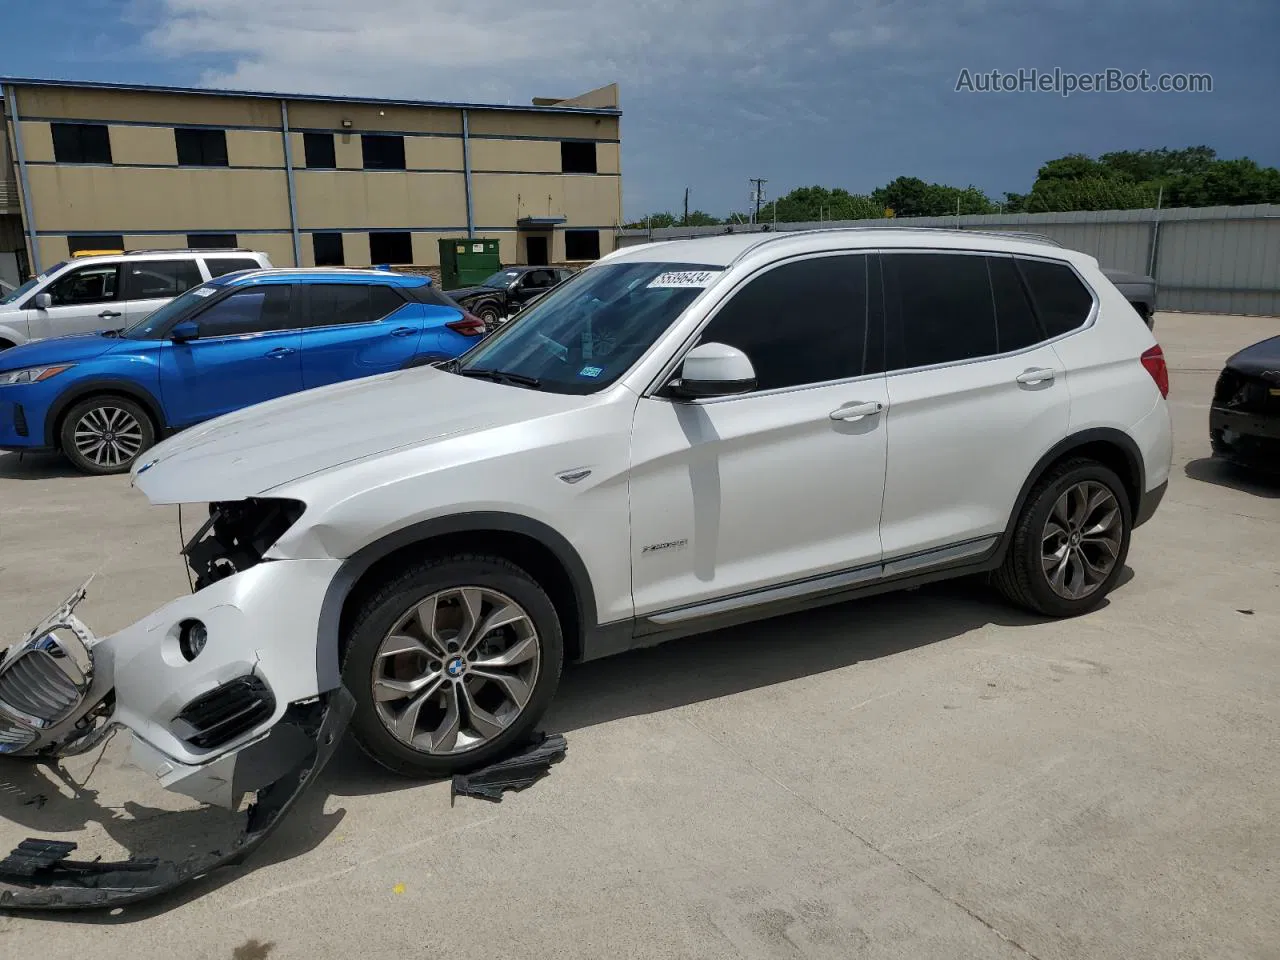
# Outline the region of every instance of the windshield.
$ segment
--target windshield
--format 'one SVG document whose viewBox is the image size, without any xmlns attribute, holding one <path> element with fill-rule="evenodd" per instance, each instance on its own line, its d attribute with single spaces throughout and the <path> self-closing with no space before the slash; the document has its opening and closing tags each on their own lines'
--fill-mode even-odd
<svg viewBox="0 0 1280 960">
<path fill-rule="evenodd" d="M 481 282 L 481 286 L 499 289 L 505 289 L 520 276 L 520 272 L 516 270 L 507 270 L 496 272 Z"/>
<path fill-rule="evenodd" d="M 627 262 L 589 267 L 546 294 L 504 327 L 470 351 L 458 362 L 457 371 L 494 371 L 534 381 L 539 389 L 571 394 L 589 394 L 608 386 L 624 374 L 721 272 L 722 267 L 648 262 Z"/>
<path fill-rule="evenodd" d="M 218 288 L 202 284 L 163 305 L 124 330 L 122 336 L 131 339 L 151 339 L 166 329 L 171 323 L 202 304 L 209 297 L 219 292 Z"/>
<path fill-rule="evenodd" d="M 16 302 L 49 277 L 66 265 L 65 261 L 56 264 L 48 270 L 41 274 L 32 278 L 21 285 L 15 290 L 0 298 L 0 305 L 6 305 Z"/>
</svg>

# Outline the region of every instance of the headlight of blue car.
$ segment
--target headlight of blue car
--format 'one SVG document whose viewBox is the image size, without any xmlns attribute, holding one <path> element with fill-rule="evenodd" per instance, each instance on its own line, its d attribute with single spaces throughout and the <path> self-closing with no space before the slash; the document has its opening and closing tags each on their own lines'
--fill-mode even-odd
<svg viewBox="0 0 1280 960">
<path fill-rule="evenodd" d="M 13 384 L 34 383 L 47 380 L 71 368 L 74 364 L 60 364 L 40 367 L 36 367 L 4 372 L 0 372 L 0 386 Z"/>
</svg>

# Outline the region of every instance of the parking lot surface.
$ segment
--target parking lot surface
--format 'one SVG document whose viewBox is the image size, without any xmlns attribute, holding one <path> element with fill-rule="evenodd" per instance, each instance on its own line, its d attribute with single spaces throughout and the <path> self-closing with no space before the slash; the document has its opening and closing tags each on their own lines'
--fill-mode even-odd
<svg viewBox="0 0 1280 960">
<path fill-rule="evenodd" d="M 948 583 L 760 623 L 570 669 L 545 728 L 567 734 L 570 754 L 545 780 L 497 805 L 460 797 L 451 808 L 448 785 L 400 781 L 347 747 L 273 837 L 250 861 L 164 899 L 118 913 L 0 917 L 0 956 L 54 958 L 483 958 L 718 957 L 1085 958 L 1280 958 L 1280 490 L 1208 460 L 1207 407 L 1221 362 L 1234 350 L 1280 331 L 1278 319 L 1158 314 L 1155 328 L 1171 364 L 1176 463 L 1169 493 L 1153 521 L 1135 533 L 1126 577 L 1102 610 L 1075 621 L 1041 622 L 1009 609 L 979 583 Z M 93 571 L 99 574 L 79 614 L 101 634 L 121 628 L 186 589 L 175 508 L 153 508 L 121 478 L 81 478 L 56 457 L 0 455 L 0 637 L 16 640 Z M 121 735 L 104 752 L 69 764 L 71 784 L 29 765 L 0 762 L 0 849 L 29 836 L 86 839 L 90 853 L 203 848 L 227 818 L 183 808 L 150 789 L 139 795 Z"/>
</svg>

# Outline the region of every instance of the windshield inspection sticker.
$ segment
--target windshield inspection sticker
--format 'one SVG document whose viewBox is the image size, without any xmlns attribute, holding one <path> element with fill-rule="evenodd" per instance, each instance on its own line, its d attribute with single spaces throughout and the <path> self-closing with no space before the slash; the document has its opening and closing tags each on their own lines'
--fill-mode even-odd
<svg viewBox="0 0 1280 960">
<path fill-rule="evenodd" d="M 646 286 L 651 289 L 660 288 L 705 288 L 721 271 L 677 271 L 675 272 L 666 272 L 659 275 Z"/>
<path fill-rule="evenodd" d="M 201 288 L 193 291 L 193 295 L 201 297 L 207 297 L 213 295 L 216 291 L 212 288 Z"/>
<path fill-rule="evenodd" d="M 596 378 L 601 374 L 602 368 L 598 366 L 587 366 L 580 369 L 579 376 L 591 378 Z"/>
</svg>

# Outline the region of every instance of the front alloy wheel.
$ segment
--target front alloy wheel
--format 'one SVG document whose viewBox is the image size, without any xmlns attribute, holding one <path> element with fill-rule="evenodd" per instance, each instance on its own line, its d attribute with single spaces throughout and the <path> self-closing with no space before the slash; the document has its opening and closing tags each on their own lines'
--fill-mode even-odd
<svg viewBox="0 0 1280 960">
<path fill-rule="evenodd" d="M 153 445 L 155 440 L 155 429 L 148 414 L 134 400 L 117 396 L 103 396 L 88 399 L 75 405 L 64 418 L 60 437 L 63 452 L 80 471 L 91 474 L 114 474 L 127 472 L 141 453 Z"/>
<path fill-rule="evenodd" d="M 358 701 L 350 728 L 364 751 L 390 770 L 412 777 L 439 777 L 464 772 L 498 759 L 529 735 L 553 698 L 560 675 L 563 647 L 558 611 L 543 589 L 526 571 L 500 556 L 456 555 L 422 560 L 370 592 L 353 618 L 343 641 L 343 684 Z"/>
<path fill-rule="evenodd" d="M 478 586 L 464 586 L 437 592 L 412 607 L 388 633 L 377 651 L 371 691 L 379 717 L 389 732 L 407 747 L 435 755 L 462 754 L 494 739 L 518 719 L 528 703 L 537 680 L 541 659 L 537 633 L 530 616 L 516 601 L 496 591 Z"/>
</svg>

